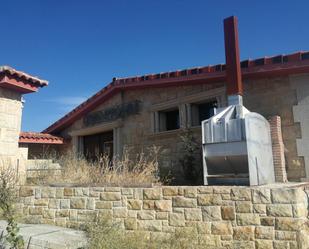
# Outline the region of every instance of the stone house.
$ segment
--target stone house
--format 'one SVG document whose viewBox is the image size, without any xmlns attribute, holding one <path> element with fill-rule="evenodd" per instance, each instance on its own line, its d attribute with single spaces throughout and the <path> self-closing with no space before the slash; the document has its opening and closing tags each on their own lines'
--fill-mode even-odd
<svg viewBox="0 0 309 249">
<path fill-rule="evenodd" d="M 194 135 L 198 144 L 201 145 L 201 121 L 209 117 L 214 106 L 223 107 L 227 102 L 227 96 L 225 84 L 225 64 L 216 65 L 163 73 L 126 78 L 114 78 L 112 82 L 59 120 L 47 128 L 43 132 L 64 138 L 67 143 L 67 147 L 89 158 L 93 157 L 97 153 L 105 153 L 115 156 L 120 156 L 125 146 L 130 148 L 130 152 L 134 154 L 155 145 L 161 148 L 160 156 L 161 168 L 170 170 L 176 175 L 181 175 L 180 161 L 184 152 L 180 137 L 186 129 L 190 129 Z M 244 88 L 243 100 L 246 107 L 251 111 L 257 112 L 268 118 L 278 115 L 281 119 L 282 133 L 282 139 L 284 146 L 278 147 L 280 151 L 284 156 L 280 163 L 286 167 L 288 180 L 297 181 L 303 180 L 309 176 L 309 134 L 307 124 L 309 105 L 309 52 L 298 52 L 287 55 L 282 55 L 242 61 L 241 66 Z M 197 150 L 197 159 L 201 157 L 201 153 Z"/>
</svg>

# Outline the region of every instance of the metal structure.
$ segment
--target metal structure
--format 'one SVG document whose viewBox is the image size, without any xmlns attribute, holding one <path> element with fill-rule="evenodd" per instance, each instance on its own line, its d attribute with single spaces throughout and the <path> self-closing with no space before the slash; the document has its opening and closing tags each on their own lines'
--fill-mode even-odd
<svg viewBox="0 0 309 249">
<path fill-rule="evenodd" d="M 269 122 L 259 114 L 248 111 L 243 105 L 242 100 L 243 89 L 241 77 L 241 72 L 239 55 L 237 19 L 233 16 L 224 20 L 225 47 L 226 57 L 226 74 L 228 101 L 228 107 L 218 109 L 213 117 L 202 122 L 203 164 L 205 185 L 212 184 L 255 185 L 260 185 L 275 182 L 272 150 Z"/>
<path fill-rule="evenodd" d="M 202 133 L 204 169 L 204 185 L 220 184 L 245 185 L 260 185 L 275 182 L 272 152 L 272 147 L 269 124 L 265 118 L 259 114 L 250 112 L 241 104 L 237 104 L 222 108 L 219 112 L 211 118 L 202 122 Z"/>
</svg>

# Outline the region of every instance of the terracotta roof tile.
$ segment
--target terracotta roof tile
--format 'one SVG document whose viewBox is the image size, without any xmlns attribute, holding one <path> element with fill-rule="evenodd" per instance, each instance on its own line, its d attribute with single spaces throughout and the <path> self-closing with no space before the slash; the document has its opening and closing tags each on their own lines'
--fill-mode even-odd
<svg viewBox="0 0 309 249">
<path fill-rule="evenodd" d="M 49 144 L 63 144 L 63 138 L 49 134 L 45 133 L 29 132 L 21 132 L 19 136 L 19 143 L 30 143 Z"/>
<path fill-rule="evenodd" d="M 21 79 L 24 79 L 32 83 L 41 87 L 48 85 L 48 81 L 37 78 L 39 77 L 32 76 L 28 74 L 21 71 L 15 70 L 14 68 L 7 66 L 0 66 L 0 73 L 5 73 L 9 74 L 13 76 L 15 76 Z"/>
</svg>

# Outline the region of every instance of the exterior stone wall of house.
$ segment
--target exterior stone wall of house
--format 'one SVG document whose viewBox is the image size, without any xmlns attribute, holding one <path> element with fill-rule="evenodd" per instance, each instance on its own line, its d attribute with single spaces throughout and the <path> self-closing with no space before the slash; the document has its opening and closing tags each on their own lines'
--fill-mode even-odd
<svg viewBox="0 0 309 249">
<path fill-rule="evenodd" d="M 120 120 L 118 126 L 120 139 L 116 140 L 120 143 L 121 151 L 125 147 L 130 149 L 132 155 L 145 150 L 153 145 L 161 148 L 161 152 L 159 157 L 161 169 L 166 172 L 170 171 L 177 181 L 178 185 L 187 183 L 181 177 L 183 173 L 179 162 L 183 154 L 183 146 L 180 137 L 184 128 L 191 128 L 199 147 L 196 153 L 196 167 L 201 171 L 201 130 L 200 126 L 192 126 L 189 119 L 190 114 L 185 113 L 189 104 L 196 102 L 195 97 L 209 94 L 209 99 L 218 98 L 221 106 L 226 106 L 226 93 L 223 83 L 218 82 L 213 84 L 199 84 L 186 86 L 182 85 L 164 88 L 150 88 L 129 90 L 117 94 L 96 108 L 93 112 L 111 107 L 123 103 L 127 103 L 137 100 L 141 100 L 141 109 L 139 114 L 126 117 Z M 308 91 L 305 84 L 309 79 L 309 75 L 303 75 L 297 76 L 269 78 L 254 80 L 244 80 L 244 105 L 251 111 L 261 113 L 266 119 L 275 116 L 280 116 L 281 120 L 282 136 L 282 142 L 279 147 L 284 149 L 284 157 L 287 173 L 287 177 L 289 181 L 299 181 L 306 177 L 305 163 L 306 157 L 304 149 L 307 146 L 302 146 L 308 139 L 301 137 L 306 135 L 306 122 L 304 114 L 301 120 L 294 116 L 306 107 L 306 98 Z M 172 107 L 179 107 L 181 111 L 180 114 L 182 118 L 181 129 L 177 130 L 160 132 L 154 132 L 154 128 L 153 113 L 158 110 L 163 110 Z M 65 137 L 70 137 L 70 133 L 85 128 L 82 118 L 63 131 L 61 135 Z M 207 100 L 206 96 L 203 100 Z"/>
<path fill-rule="evenodd" d="M 23 104 L 22 103 L 22 97 L 20 93 L 3 88 L 0 87 L 0 167 L 14 167 L 21 182 L 25 182 L 25 161 L 27 158 L 27 150 L 24 148 L 19 148 L 19 144 L 18 144 L 21 127 L 21 121 Z"/>
<path fill-rule="evenodd" d="M 22 105 L 21 98 L 21 94 L 2 88 L 0 88 L 0 156 L 15 157 L 18 153 L 18 145 L 19 135 L 21 127 Z"/>
<path fill-rule="evenodd" d="M 308 203 L 309 188 L 304 185 L 293 185 L 274 185 L 259 187 L 224 187 L 220 186 L 168 187 L 137 188 L 101 187 L 58 187 L 22 186 L 19 191 L 20 199 L 20 207 L 26 219 L 31 223 L 43 223 L 75 228 L 81 227 L 84 223 L 101 216 L 118 223 L 121 229 L 146 231 L 153 235 L 174 232 L 180 229 L 196 228 L 201 235 L 206 248 L 256 248 L 278 249 L 283 248 L 293 249 L 295 248 L 304 249 L 309 247 L 309 236 Z"/>
</svg>

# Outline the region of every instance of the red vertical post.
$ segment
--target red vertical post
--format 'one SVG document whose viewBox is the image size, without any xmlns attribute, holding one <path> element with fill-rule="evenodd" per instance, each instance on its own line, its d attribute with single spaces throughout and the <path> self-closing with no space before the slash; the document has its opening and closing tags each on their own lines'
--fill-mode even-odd
<svg viewBox="0 0 309 249">
<path fill-rule="evenodd" d="M 239 51 L 238 30 L 238 22 L 236 17 L 232 16 L 224 19 L 224 32 L 225 46 L 226 66 L 226 70 L 227 92 L 228 96 L 235 95 L 243 95 L 243 88 L 242 84 L 241 71 Z"/>
</svg>

